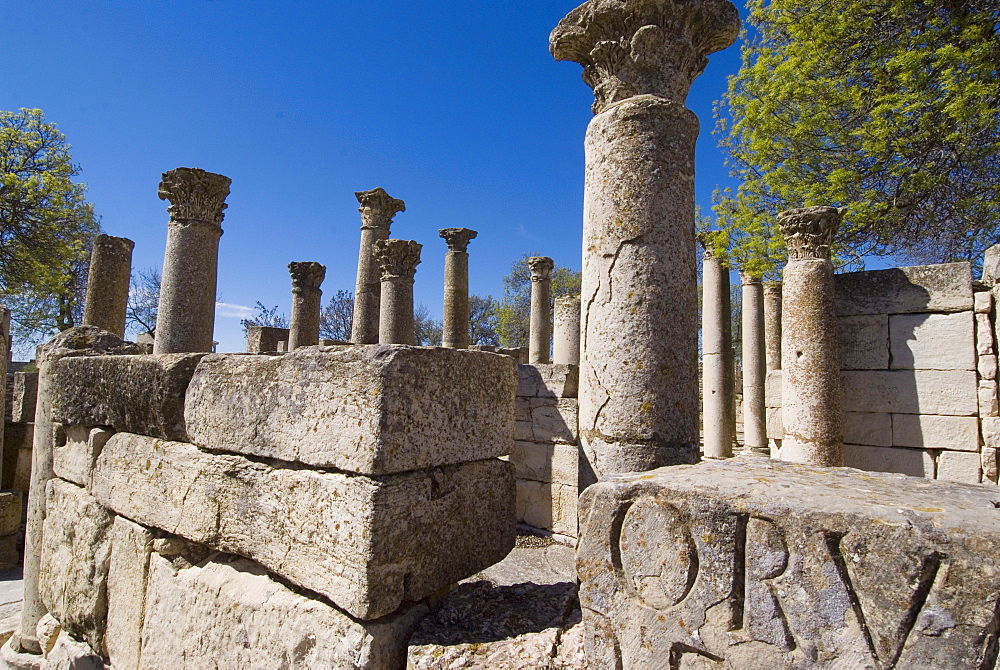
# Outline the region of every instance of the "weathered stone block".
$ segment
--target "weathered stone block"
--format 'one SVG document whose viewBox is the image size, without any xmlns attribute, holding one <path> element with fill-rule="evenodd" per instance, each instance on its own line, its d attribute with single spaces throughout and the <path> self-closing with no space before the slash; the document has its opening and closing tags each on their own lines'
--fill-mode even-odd
<svg viewBox="0 0 1000 670">
<path fill-rule="evenodd" d="M 993 306 L 993 298 L 991 292 L 986 290 L 982 291 L 978 291 L 974 293 L 974 309 L 975 313 L 988 314 Z"/>
<path fill-rule="evenodd" d="M 7 536 L 18 532 L 22 518 L 22 492 L 17 490 L 4 490 L 0 492 L 0 537 Z"/>
<path fill-rule="evenodd" d="M 185 417 L 190 441 L 208 448 L 372 475 L 389 474 L 496 457 L 510 452 L 514 428 L 515 363 L 507 356 L 465 350 L 381 345 L 306 348 L 283 357 L 211 354 L 202 360 L 188 389 Z"/>
<path fill-rule="evenodd" d="M 983 355 L 987 355 L 995 353 L 993 328 L 989 320 L 989 316 L 985 314 L 975 314 L 976 328 L 976 349 L 978 354 Z"/>
<path fill-rule="evenodd" d="M 807 667 L 880 668 L 993 668 L 998 648 L 993 644 L 1000 577 L 1000 518 L 994 512 L 995 489 L 850 470 L 744 460 L 710 462 L 611 477 L 585 490 L 581 500 L 581 535 L 577 561 L 588 667 L 666 668 L 666 658 L 676 668 L 778 668 Z"/>
<path fill-rule="evenodd" d="M 782 372 L 779 368 L 775 370 L 768 371 L 765 378 L 765 406 L 769 408 L 780 408 L 782 404 L 782 399 L 781 395 L 782 389 Z"/>
<path fill-rule="evenodd" d="M 578 404 L 575 398 L 564 399 L 560 398 L 519 397 L 516 401 L 517 409 L 517 425 L 515 429 L 515 439 L 520 441 L 547 442 L 560 442 L 574 445 L 577 441 L 578 421 Z"/>
<path fill-rule="evenodd" d="M 891 368 L 905 370 L 974 370 L 976 366 L 976 355 L 973 312 L 967 311 L 953 314 L 902 314 L 889 316 L 889 328 L 892 357 Z"/>
<path fill-rule="evenodd" d="M 783 428 L 781 408 L 769 407 L 766 410 L 766 431 L 768 439 L 773 440 L 783 440 Z"/>
<path fill-rule="evenodd" d="M 888 369 L 890 357 L 889 350 L 889 317 L 885 314 L 847 316 L 838 318 L 837 325 L 841 368 L 848 370 Z"/>
<path fill-rule="evenodd" d="M 992 380 L 996 379 L 998 370 L 998 361 L 996 355 L 984 355 L 978 357 L 977 367 L 977 371 L 980 377 L 987 380 Z"/>
<path fill-rule="evenodd" d="M 893 370 L 889 371 L 846 371 L 841 374 L 843 411 L 902 413 L 916 414 L 920 413 L 963 416 L 976 414 L 976 390 L 977 376 L 975 371 Z"/>
<path fill-rule="evenodd" d="M 414 624 L 428 611 L 425 604 L 412 605 L 401 613 L 372 622 L 359 622 L 323 602 L 295 593 L 269 576 L 260 566 L 240 557 L 217 555 L 192 567 L 177 568 L 161 555 L 151 555 L 141 650 L 141 668 L 214 668 L 218 670 L 243 670 L 249 668 L 340 668 L 380 670 L 384 668 L 403 668 L 405 663 L 407 641 Z"/>
<path fill-rule="evenodd" d="M 929 312 L 955 312 L 973 309 L 971 266 L 968 262 L 953 263 L 839 274 L 835 275 L 836 312 L 839 317 L 862 314 L 891 314 Z"/>
<path fill-rule="evenodd" d="M 38 372 L 15 372 L 13 376 L 13 385 L 11 401 L 11 421 L 17 423 L 33 423 L 36 409 L 38 382 Z"/>
<path fill-rule="evenodd" d="M 107 575 L 111 544 L 108 532 L 112 522 L 112 516 L 95 498 L 82 488 L 59 479 L 50 479 L 46 489 L 46 514 L 43 527 L 38 591 L 46 608 L 60 623 L 63 630 L 86 642 L 94 649 L 102 649 L 107 615 Z"/>
<path fill-rule="evenodd" d="M 54 420 L 68 425 L 109 426 L 120 432 L 129 432 L 167 439 L 185 440 L 184 411 L 184 397 L 195 368 L 205 353 L 150 355 L 80 357 L 63 359 L 55 368 L 53 407 Z"/>
<path fill-rule="evenodd" d="M 1000 417 L 984 417 L 980 419 L 981 423 L 982 436 L 985 446 L 996 449 L 1000 449 Z"/>
<path fill-rule="evenodd" d="M 53 448 L 53 470 L 56 476 L 89 489 L 94 464 L 105 444 L 114 433 L 106 429 L 81 426 L 64 426 L 63 431 L 64 440 L 56 441 Z"/>
<path fill-rule="evenodd" d="M 968 453 L 948 451 L 944 451 L 939 454 L 937 465 L 937 479 L 976 484 L 981 482 L 981 459 L 979 453 Z"/>
<path fill-rule="evenodd" d="M 980 380 L 978 384 L 978 410 L 980 417 L 993 417 L 1000 415 L 1000 403 L 998 403 L 998 383 L 994 380 Z"/>
<path fill-rule="evenodd" d="M 146 591 L 153 532 L 119 516 L 114 519 L 110 533 L 111 543 L 111 555 L 107 581 L 108 601 L 108 611 L 104 650 L 112 666 L 123 669 L 140 668 L 140 644 L 145 616 Z M 171 626 L 164 621 L 163 630 L 169 630 Z"/>
<path fill-rule="evenodd" d="M 543 444 L 517 441 L 509 459 L 513 464 L 516 479 L 527 479 L 544 482 L 555 482 L 576 486 L 578 478 L 579 459 L 578 446 L 558 443 L 549 443 Z"/>
<path fill-rule="evenodd" d="M 259 326 L 252 326 L 248 328 L 246 336 L 247 346 L 247 352 L 256 354 L 265 353 L 278 353 L 278 342 L 288 342 L 289 333 L 289 329 Z"/>
<path fill-rule="evenodd" d="M 58 635 L 52 647 L 47 653 L 40 666 L 40 670 L 107 670 L 102 658 L 87 642 L 75 638 L 63 630 Z"/>
<path fill-rule="evenodd" d="M 896 446 L 969 451 L 978 451 L 980 446 L 979 431 L 979 420 L 975 417 L 962 417 L 927 415 L 894 414 L 892 418 L 892 444 Z"/>
<path fill-rule="evenodd" d="M 845 444 L 880 446 L 888 447 L 893 445 L 892 438 L 892 420 L 890 414 L 880 413 L 843 412 L 843 440 Z"/>
<path fill-rule="evenodd" d="M 119 432 L 107 443 L 94 469 L 93 494 L 112 510 L 143 525 L 158 528 L 215 549 L 248 557 L 292 582 L 322 594 L 357 618 L 372 619 L 393 612 L 404 602 L 421 599 L 502 559 L 513 546 L 515 537 L 513 472 L 509 463 L 493 459 L 378 478 L 300 469 L 278 469 L 234 455 L 210 455 L 190 444 L 165 441 Z"/>
<path fill-rule="evenodd" d="M 935 470 L 934 460 L 930 453 L 924 450 L 914 449 L 844 444 L 844 462 L 845 466 L 867 471 L 903 474 L 915 477 L 933 478 Z"/>
<path fill-rule="evenodd" d="M 532 364 L 518 366 L 518 380 L 517 397 L 537 397 L 576 398 L 578 394 L 579 378 L 579 366 L 570 364 Z"/>
<path fill-rule="evenodd" d="M 523 479 L 517 479 L 517 520 L 533 527 L 573 537 L 577 537 L 577 521 L 578 487 L 548 482 L 541 482 Z"/>
</svg>

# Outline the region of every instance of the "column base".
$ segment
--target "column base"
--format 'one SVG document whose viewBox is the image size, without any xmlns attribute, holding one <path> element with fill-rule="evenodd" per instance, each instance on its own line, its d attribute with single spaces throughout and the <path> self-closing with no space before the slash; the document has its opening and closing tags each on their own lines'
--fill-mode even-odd
<svg viewBox="0 0 1000 670">
<path fill-rule="evenodd" d="M 39 649 L 39 653 L 29 653 L 16 651 L 12 648 L 12 644 L 17 636 L 17 632 L 0 647 L 0 669 L 7 670 L 40 670 L 43 659 Z M 23 644 L 25 640 L 21 639 L 21 643 Z"/>
</svg>

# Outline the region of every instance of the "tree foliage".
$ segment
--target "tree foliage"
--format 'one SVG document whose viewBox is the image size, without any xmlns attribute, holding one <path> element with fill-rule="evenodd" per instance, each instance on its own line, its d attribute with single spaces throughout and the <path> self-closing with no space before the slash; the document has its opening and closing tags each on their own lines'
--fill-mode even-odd
<svg viewBox="0 0 1000 670">
<path fill-rule="evenodd" d="M 155 335 L 161 279 L 160 272 L 153 267 L 132 272 L 130 283 L 130 289 L 126 311 L 126 331 L 135 334 L 142 334 L 149 333 Z"/>
<path fill-rule="evenodd" d="M 530 315 L 531 272 L 526 259 L 539 254 L 526 253 L 512 263 L 511 272 L 503 278 L 504 296 L 496 308 L 497 318 L 496 330 L 502 347 L 521 347 L 528 346 Z M 576 295 L 580 293 L 582 273 L 556 265 L 551 274 L 551 296 L 553 301 L 561 296 Z"/>
<path fill-rule="evenodd" d="M 498 333 L 499 305 L 490 295 L 485 296 L 469 295 L 470 317 L 470 345 L 500 346 L 500 338 Z"/>
<path fill-rule="evenodd" d="M 889 254 L 916 261 L 937 262 L 975 258 L 997 238 L 1000 220 L 1000 9 L 994 0 L 747 0 L 751 27 L 743 51 L 743 67 L 733 79 L 719 112 L 717 134 L 741 183 L 737 191 L 718 194 L 717 212 L 729 233 L 735 262 L 763 275 L 783 258 L 783 244 L 775 225 L 775 214 L 783 209 L 813 205 L 843 205 L 849 210 L 837 238 L 840 263 L 857 265 L 866 254 Z"/>
<path fill-rule="evenodd" d="M 350 341 L 353 319 L 354 299 L 352 291 L 338 290 L 322 309 L 320 316 L 320 338 L 347 342 Z"/>
</svg>

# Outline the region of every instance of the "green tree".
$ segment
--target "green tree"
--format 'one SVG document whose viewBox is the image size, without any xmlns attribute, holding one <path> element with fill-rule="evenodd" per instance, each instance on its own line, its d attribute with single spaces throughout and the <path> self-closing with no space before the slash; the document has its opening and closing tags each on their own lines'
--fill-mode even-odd
<svg viewBox="0 0 1000 670">
<path fill-rule="evenodd" d="M 320 316 L 320 338 L 347 342 L 350 341 L 353 319 L 354 300 L 352 291 L 340 290 L 332 295 L 327 303 L 322 309 Z"/>
<path fill-rule="evenodd" d="M 470 317 L 470 344 L 479 345 L 499 346 L 500 338 L 497 331 L 498 325 L 498 316 L 499 304 L 489 295 L 484 297 L 476 295 L 469 295 Z"/>
<path fill-rule="evenodd" d="M 0 111 L 0 300 L 12 309 L 12 330 L 23 346 L 80 323 L 90 251 L 93 238 L 100 230 L 92 205 L 85 200 L 86 185 L 72 182 L 80 168 L 72 162 L 69 143 L 53 124 L 47 123 L 41 110 L 23 109 L 16 112 Z"/>
<path fill-rule="evenodd" d="M 977 258 L 1000 234 L 1000 10 L 994 0 L 748 0 L 750 29 L 743 47 L 743 64 L 718 111 L 717 135 L 741 184 L 736 191 L 718 193 L 716 211 L 730 235 L 733 262 L 761 275 L 774 270 L 783 257 L 783 244 L 775 225 L 775 214 L 783 209 L 813 205 L 843 205 L 849 210 L 836 241 L 839 264 L 858 266 L 866 255 L 887 254 L 922 263 Z"/>
<path fill-rule="evenodd" d="M 526 259 L 540 254 L 526 253 L 512 264 L 511 272 L 503 278 L 504 296 L 496 308 L 497 320 L 496 330 L 501 347 L 519 347 L 528 346 L 530 314 L 531 273 Z M 552 300 L 563 296 L 580 294 L 582 273 L 564 267 L 556 266 L 551 273 L 551 292 Z"/>
</svg>

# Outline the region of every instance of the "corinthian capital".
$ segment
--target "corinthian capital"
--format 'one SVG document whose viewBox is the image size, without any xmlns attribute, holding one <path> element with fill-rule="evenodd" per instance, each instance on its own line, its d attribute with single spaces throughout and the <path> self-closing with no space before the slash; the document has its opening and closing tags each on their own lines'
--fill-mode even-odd
<svg viewBox="0 0 1000 670">
<path fill-rule="evenodd" d="M 314 290 L 319 290 L 325 276 L 326 267 L 318 262 L 291 262 L 288 266 L 291 277 L 293 292 L 304 292 Z"/>
<path fill-rule="evenodd" d="M 182 167 L 163 173 L 159 186 L 158 195 L 161 200 L 169 200 L 168 213 L 172 221 L 198 221 L 220 226 L 224 216 L 223 212 L 227 207 L 225 200 L 230 192 L 231 179 L 222 175 L 208 172 L 198 168 L 186 168 Z"/>
<path fill-rule="evenodd" d="M 739 270 L 739 275 L 742 285 L 747 285 L 762 284 L 762 278 L 746 270 Z"/>
<path fill-rule="evenodd" d="M 420 256 L 422 245 L 411 240 L 388 239 L 390 240 L 376 240 L 375 249 L 376 258 L 382 271 L 382 279 L 401 278 L 412 279 L 416 271 L 416 267 L 420 262 Z"/>
<path fill-rule="evenodd" d="M 816 206 L 789 210 L 778 214 L 778 223 L 784 237 L 790 261 L 808 259 L 830 259 L 830 249 L 836 232 L 841 222 L 845 209 L 826 206 Z"/>
<path fill-rule="evenodd" d="M 554 260 L 548 257 L 531 257 L 527 259 L 527 263 L 531 272 L 531 281 L 537 281 L 548 280 L 554 267 Z"/>
<path fill-rule="evenodd" d="M 439 236 L 445 239 L 447 243 L 449 251 L 458 252 L 466 252 L 469 242 L 478 235 L 477 231 L 465 228 L 447 228 L 439 230 Z"/>
<path fill-rule="evenodd" d="M 389 229 L 395 214 L 405 211 L 405 205 L 403 200 L 392 198 L 383 188 L 379 187 L 368 191 L 356 192 L 355 194 L 361 206 L 359 210 L 362 216 L 362 228 L 382 228 Z"/>
<path fill-rule="evenodd" d="M 707 55 L 728 47 L 737 39 L 740 23 L 738 11 L 729 0 L 589 0 L 568 14 L 550 35 L 550 51 L 557 60 L 572 60 L 584 66 L 583 79 L 595 92 L 594 114 L 599 113 L 616 102 L 640 95 L 651 95 L 683 103 L 693 80 L 702 73 L 707 63 Z"/>
</svg>

